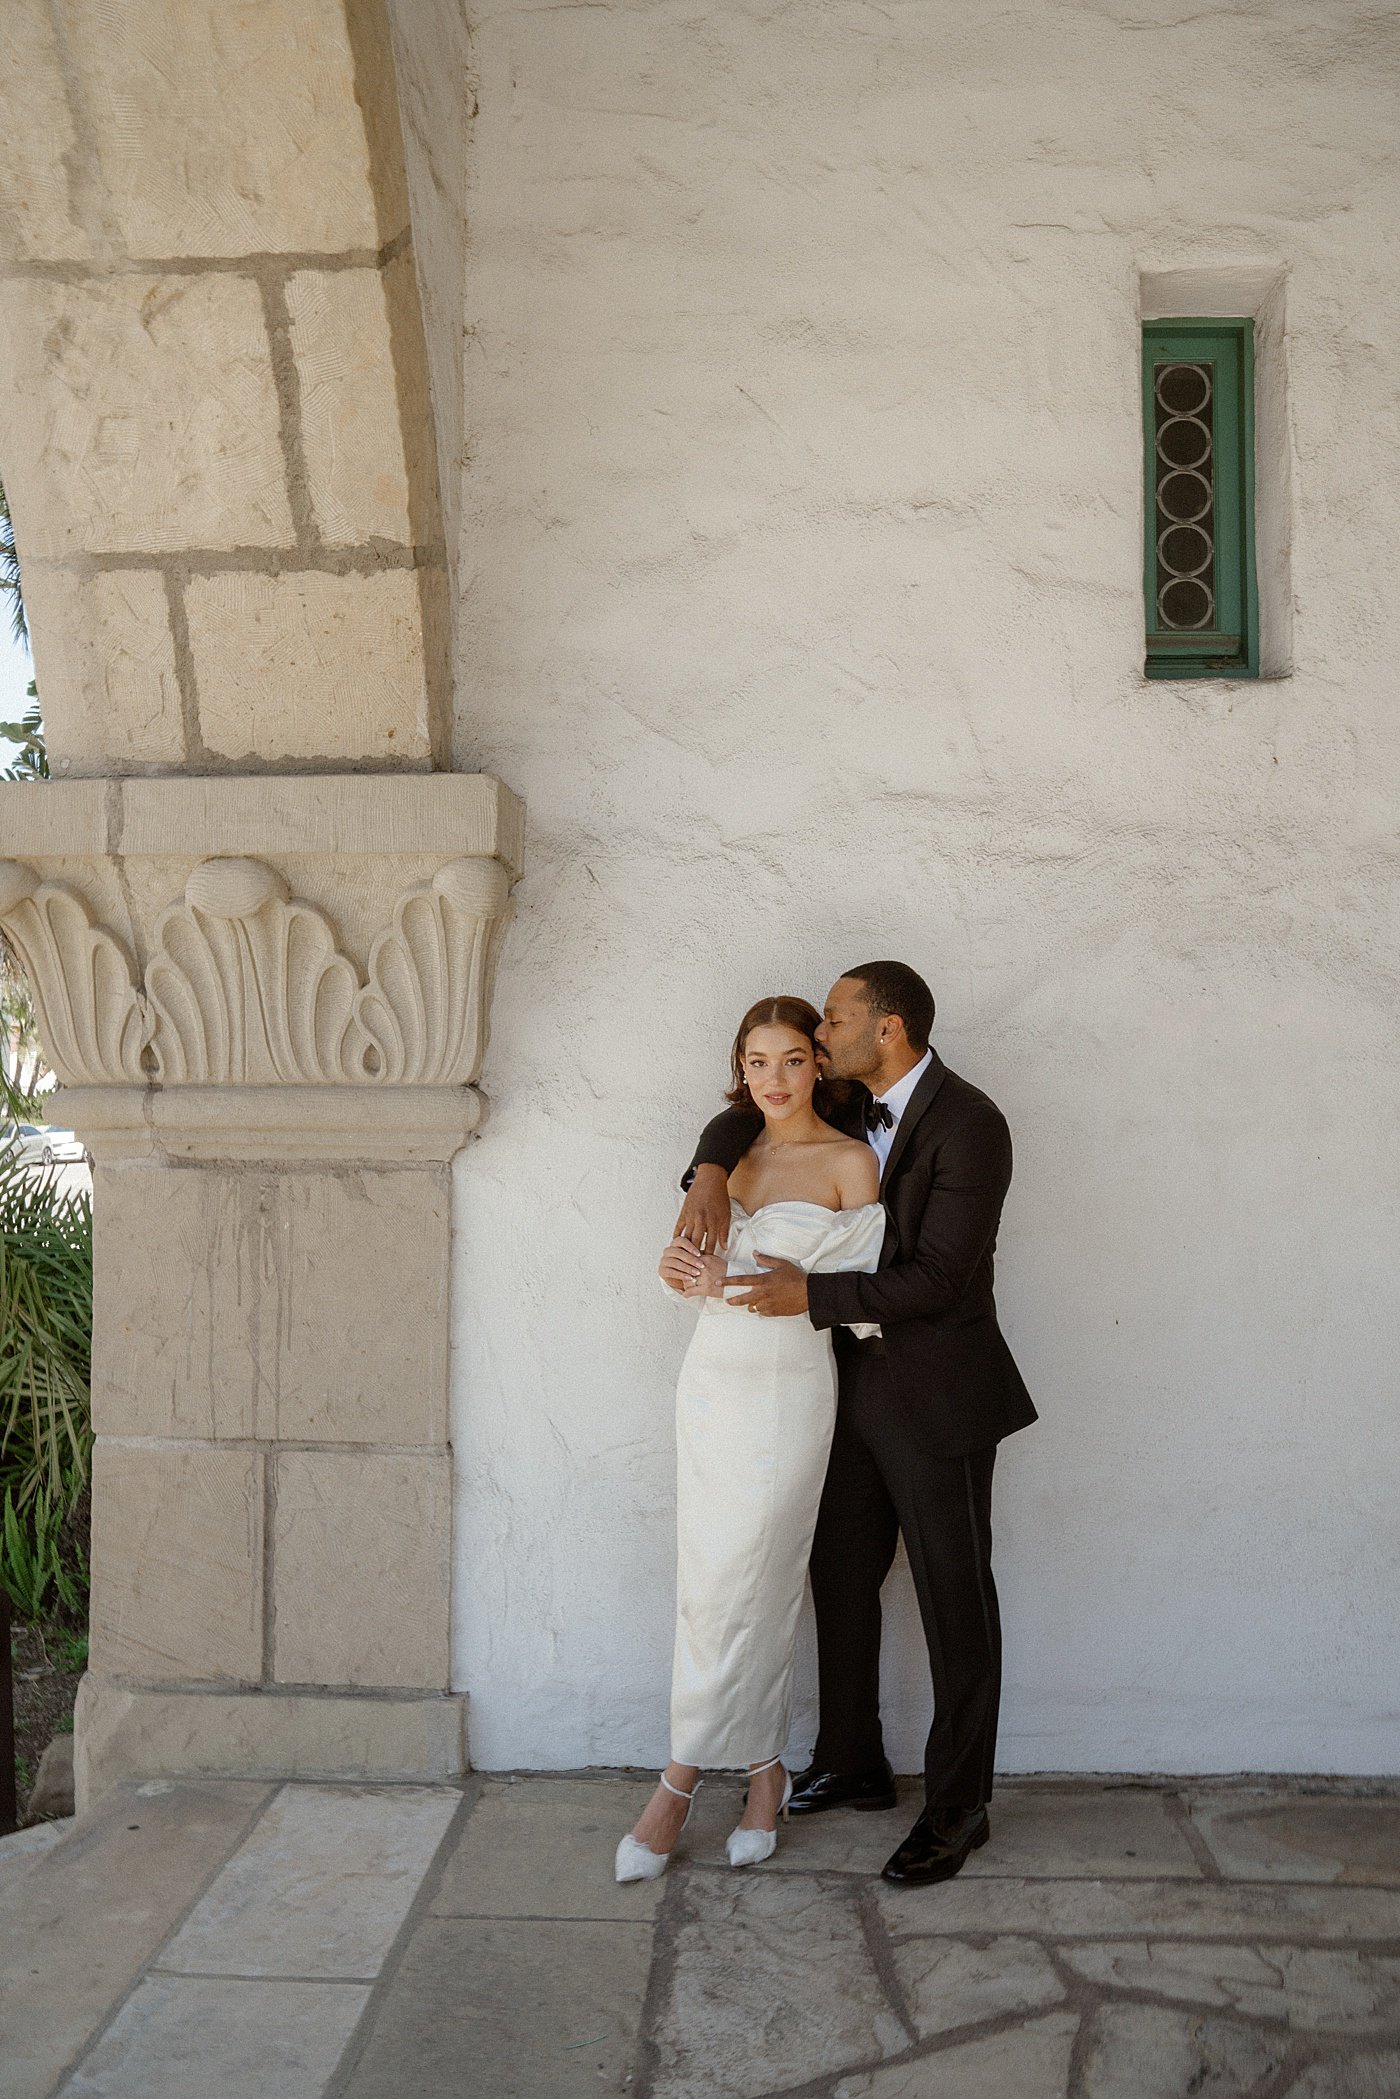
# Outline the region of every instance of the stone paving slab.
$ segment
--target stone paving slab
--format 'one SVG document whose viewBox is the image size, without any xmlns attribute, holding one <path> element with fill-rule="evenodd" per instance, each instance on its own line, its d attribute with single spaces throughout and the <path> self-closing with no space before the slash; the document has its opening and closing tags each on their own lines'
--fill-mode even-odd
<svg viewBox="0 0 1400 2099">
<path fill-rule="evenodd" d="M 247 1981 L 224 1978 L 159 1976 L 143 1980 L 79 2070 L 61 2087 L 60 2099 L 200 2099 L 319 2099 L 365 2007 L 367 1987 L 327 1982 Z"/>
<path fill-rule="evenodd" d="M 425 1917 L 376 2010 L 371 2034 L 338 2099 L 534 2099 L 579 2099 L 582 2094 L 619 2095 L 634 2090 L 634 2067 L 652 1953 L 652 1930 L 647 1923 L 539 1922 Z"/>
<path fill-rule="evenodd" d="M 150 1781 L 119 1785 L 70 1834 L 0 1884 L 0 2056 L 4 2099 L 47 2099 L 56 2079 L 132 1987 L 141 1970 L 212 1875 L 241 1841 L 274 1789 L 264 1783 Z"/>
<path fill-rule="evenodd" d="M 1202 1870 L 1185 1829 L 1161 1791 L 1123 1786 L 1098 1789 L 1058 1786 L 999 1786 L 991 1806 L 992 1837 L 987 1845 L 971 1856 L 961 1877 L 1096 1878 L 1103 1876 L 1200 1879 Z M 923 1801 L 919 1785 L 904 1781 L 897 1809 L 875 1813 L 839 1811 L 791 1819 L 774 1863 L 778 1870 L 826 1870 L 875 1875 L 914 1823 Z"/>
<path fill-rule="evenodd" d="M 1110 2004 L 1090 2014 L 1081 2076 L 1080 2099 L 1191 2099 L 1194 2094 L 1233 2096 L 1277 2092 L 1276 2081 L 1286 2056 L 1286 2043 L 1281 2036 L 1197 2011 L 1164 2010 L 1138 2004 Z"/>
<path fill-rule="evenodd" d="M 1391 1881 L 1393 1790 L 1018 1782 L 998 1790 L 992 1843 L 957 1880 L 925 1890 L 886 1887 L 877 1870 L 918 1807 L 916 1786 L 891 1815 L 832 1814 L 788 1825 L 764 1868 L 731 1872 L 722 1843 L 740 1813 L 741 1781 L 710 1781 L 671 1870 L 653 1885 L 617 1889 L 612 1850 L 647 1795 L 648 1777 L 474 1779 L 465 1787 L 156 1783 L 121 1788 L 69 1835 L 0 1871 L 12 2009 L 0 2021 L 0 2099 L 478 2099 L 1004 2099 L 1400 2099 L 1400 1887 Z"/>
<path fill-rule="evenodd" d="M 870 1918 L 852 1881 L 754 1869 L 735 1870 L 693 1869 L 673 1884 L 663 1916 L 668 1944 L 654 2039 L 653 2099 L 752 2099 L 799 2084 L 851 2062 L 874 2061 L 907 2047 L 912 2030 L 888 2001 L 879 1971 L 884 1949 L 870 1934 Z"/>
<path fill-rule="evenodd" d="M 617 1886 L 612 1873 L 617 1839 L 636 1820 L 652 1788 L 644 1782 L 538 1779 L 486 1780 L 459 1837 L 446 1860 L 431 1909 L 438 1916 L 530 1917 L 640 1922 L 652 1919 L 663 1890 L 661 1881 Z"/>
<path fill-rule="evenodd" d="M 1102 1946 L 1091 1944 L 1068 1949 L 1064 1957 L 1075 1972 L 1094 1984 L 1228 2009 L 1255 2019 L 1279 2021 L 1294 2030 L 1383 2032 L 1400 2029 L 1400 1959 L 1367 1956 L 1350 1950 L 1189 1944 L 1160 1940 Z"/>
<path fill-rule="evenodd" d="M 1182 1823 L 1173 1818 L 1170 1795 L 1158 1789 L 1120 1785 L 1099 1787 L 1021 1785 L 998 1787 L 991 1805 L 992 1834 L 989 1843 L 970 1858 L 963 1872 L 969 1879 L 1013 1875 L 1029 1878 L 1200 1878 L 1201 1868 Z"/>
<path fill-rule="evenodd" d="M 983 2023 L 1006 2014 L 1053 2008 L 1062 2002 L 1067 1992 L 1048 1953 L 1032 1940 L 1010 1937 L 979 1938 L 973 1943 L 951 1939 L 913 1939 L 900 1942 L 894 1952 L 895 1973 L 919 2037 L 924 2039 L 967 2025 Z"/>
<path fill-rule="evenodd" d="M 27 1826 L 0 1839 L 0 1887 L 6 1885 L 9 1875 L 25 1866 L 71 1832 L 75 1818 L 70 1816 Z"/>
<path fill-rule="evenodd" d="M 162 1970 L 239 1976 L 374 1979 L 462 1798 L 454 1788 L 329 1785 L 289 1785 L 279 1793 L 235 1856 L 229 1860 L 159 1960 Z"/>
<path fill-rule="evenodd" d="M 1224 1789 L 1193 1793 L 1190 1806 L 1191 1820 L 1200 1829 L 1225 1876 L 1244 1879 L 1315 1880 L 1347 1885 L 1400 1885 L 1400 1800 L 1393 1796 L 1302 1795 L 1280 1798 L 1277 1792 Z"/>
<path fill-rule="evenodd" d="M 832 2099 L 1064 2099 L 1078 2019 L 1064 2014 L 1039 2019 L 906 2062 L 895 2063 L 867 2074 L 841 2077 L 834 2086 Z"/>
<path fill-rule="evenodd" d="M 1309 2067 L 1288 2087 L 1282 2099 L 1393 2099 L 1400 2090 L 1400 2051 L 1386 2051 L 1379 2053 L 1368 2053 Z"/>
<path fill-rule="evenodd" d="M 883 1923 L 892 1938 L 1006 1932 L 1056 1939 L 1161 1936 L 1266 1942 L 1400 1942 L 1400 1893 L 1380 1889 L 1164 1882 L 978 1880 L 964 1876 L 934 1889 L 900 1889 L 881 1884 L 873 1892 Z"/>
</svg>

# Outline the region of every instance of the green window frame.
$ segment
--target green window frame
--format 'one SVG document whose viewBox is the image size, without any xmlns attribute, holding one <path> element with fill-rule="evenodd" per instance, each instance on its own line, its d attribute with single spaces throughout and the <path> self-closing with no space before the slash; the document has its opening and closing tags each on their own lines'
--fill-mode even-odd
<svg viewBox="0 0 1400 2099">
<path fill-rule="evenodd" d="M 1145 534 L 1146 676 L 1150 679 L 1257 677 L 1258 673 L 1258 603 L 1254 541 L 1254 352 L 1252 319 L 1164 319 L 1143 325 L 1142 375 L 1145 458 Z"/>
</svg>

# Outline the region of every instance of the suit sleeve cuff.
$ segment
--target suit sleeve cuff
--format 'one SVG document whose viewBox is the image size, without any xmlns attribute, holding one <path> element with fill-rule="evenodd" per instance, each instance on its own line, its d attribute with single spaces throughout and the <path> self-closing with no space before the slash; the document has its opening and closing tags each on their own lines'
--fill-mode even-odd
<svg viewBox="0 0 1400 2099">
<path fill-rule="evenodd" d="M 854 1272 L 831 1272 L 808 1275 L 808 1313 L 813 1326 L 821 1330 L 858 1320 L 862 1315 L 854 1287 L 858 1279 Z"/>
</svg>

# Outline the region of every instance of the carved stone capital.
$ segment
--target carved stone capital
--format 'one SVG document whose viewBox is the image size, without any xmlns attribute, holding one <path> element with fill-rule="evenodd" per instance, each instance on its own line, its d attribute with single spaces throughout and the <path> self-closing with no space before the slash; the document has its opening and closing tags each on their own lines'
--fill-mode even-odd
<svg viewBox="0 0 1400 2099">
<path fill-rule="evenodd" d="M 521 808 L 498 783 L 476 775 L 426 778 L 180 779 L 14 786 L 0 790 L 0 837 L 14 856 L 0 860 L 0 927 L 29 979 L 50 1059 L 64 1088 L 356 1088 L 402 1096 L 403 1089 L 471 1087 L 486 1047 L 495 956 L 519 859 Z"/>
</svg>

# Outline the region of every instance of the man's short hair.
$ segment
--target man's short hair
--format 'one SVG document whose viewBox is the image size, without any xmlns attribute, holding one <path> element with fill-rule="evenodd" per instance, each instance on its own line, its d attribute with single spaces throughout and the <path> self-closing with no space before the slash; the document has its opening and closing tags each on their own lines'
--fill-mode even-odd
<svg viewBox="0 0 1400 2099">
<path fill-rule="evenodd" d="M 898 1016 L 901 1020 L 911 1047 L 921 1052 L 927 1048 L 935 1016 L 935 999 L 926 982 L 909 966 L 897 961 L 881 960 L 848 969 L 842 974 L 863 984 L 869 1009 L 876 1017 Z"/>
</svg>

